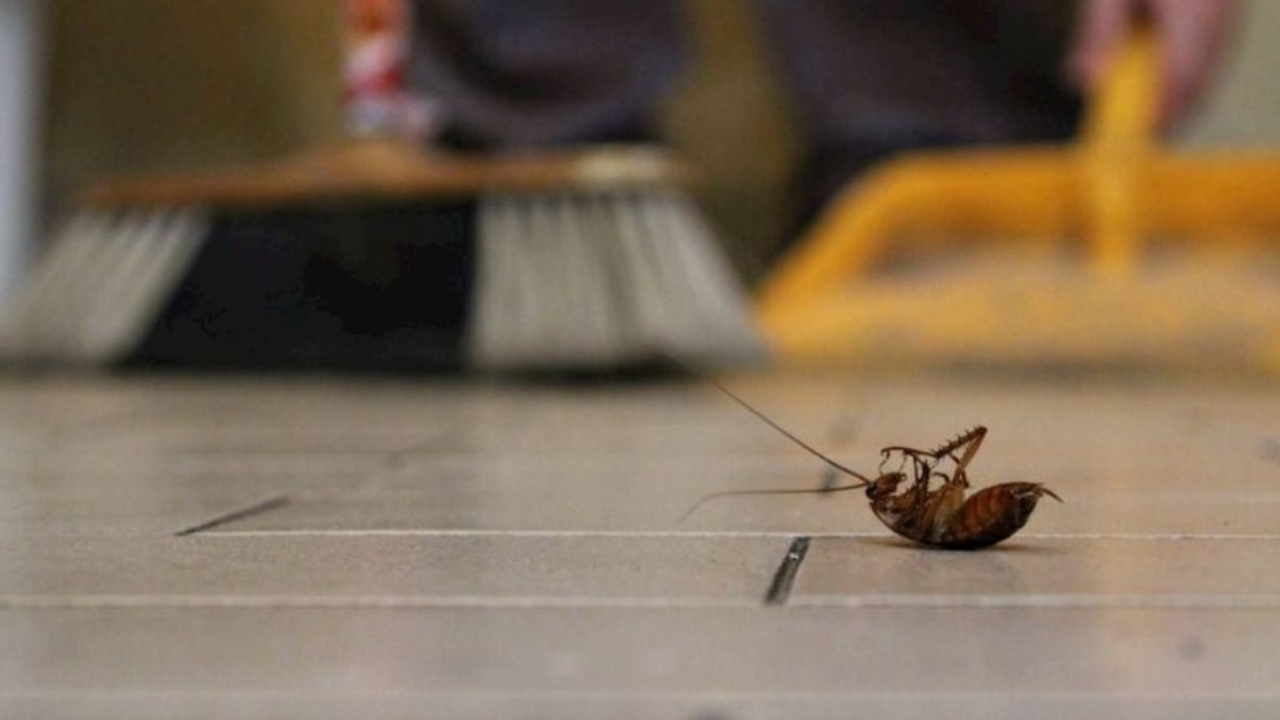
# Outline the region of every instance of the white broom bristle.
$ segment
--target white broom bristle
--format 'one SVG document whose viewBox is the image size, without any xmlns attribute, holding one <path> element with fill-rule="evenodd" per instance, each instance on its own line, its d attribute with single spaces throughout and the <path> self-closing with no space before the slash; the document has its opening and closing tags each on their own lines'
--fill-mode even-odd
<svg viewBox="0 0 1280 720">
<path fill-rule="evenodd" d="M 480 197 L 475 292 L 466 331 L 468 367 L 485 371 L 538 370 L 611 370 L 671 355 L 702 365 L 745 364 L 764 358 L 764 348 L 751 321 L 747 296 L 715 239 L 686 196 L 674 189 L 649 184 L 630 188 L 585 186 L 551 193 L 490 194 Z M 188 272 L 212 225 L 208 213 L 193 209 L 82 212 L 65 224 L 45 258 L 0 323 L 0 359 L 99 366 L 123 359 L 134 350 Z"/>
<path fill-rule="evenodd" d="M 47 256 L 38 264 L 32 278 L 7 308 L 0 326 L 0 358 L 13 361 L 103 365 L 123 358 L 134 348 L 187 272 L 207 233 L 209 224 L 206 214 L 194 208 L 127 212 L 86 211 L 73 216 L 56 235 Z"/>
<path fill-rule="evenodd" d="M 575 191 L 546 195 L 493 195 L 481 199 L 478 236 L 478 270 L 468 351 L 472 366 L 488 371 L 575 369 L 609 369 L 672 355 L 697 363 L 717 365 L 752 363 L 764 357 L 764 348 L 749 318 L 747 296 L 707 226 L 702 222 L 689 199 L 676 190 L 656 187 L 619 191 Z"/>
</svg>

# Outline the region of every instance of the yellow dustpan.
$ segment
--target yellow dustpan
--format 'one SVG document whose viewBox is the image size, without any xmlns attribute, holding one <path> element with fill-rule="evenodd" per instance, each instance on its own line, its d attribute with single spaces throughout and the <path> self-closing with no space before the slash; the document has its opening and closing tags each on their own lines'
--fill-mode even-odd
<svg viewBox="0 0 1280 720">
<path fill-rule="evenodd" d="M 761 326 L 779 354 L 789 360 L 833 360 L 864 364 L 1048 362 L 1196 366 L 1280 370 L 1280 258 L 1263 244 L 1280 236 L 1280 154 L 1259 152 L 1175 154 L 1154 141 L 1159 51 L 1150 31 L 1136 31 L 1092 100 L 1081 137 L 1071 146 L 910 154 L 876 169 L 834 202 L 812 231 L 764 283 L 757 307 Z"/>
</svg>

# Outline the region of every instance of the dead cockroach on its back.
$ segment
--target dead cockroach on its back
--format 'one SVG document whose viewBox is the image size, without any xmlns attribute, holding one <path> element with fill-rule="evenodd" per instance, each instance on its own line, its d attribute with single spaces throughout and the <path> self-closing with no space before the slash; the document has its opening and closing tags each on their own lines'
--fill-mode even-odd
<svg viewBox="0 0 1280 720">
<path fill-rule="evenodd" d="M 912 541 L 930 546 L 951 549 L 975 549 L 990 546 L 1007 539 L 1024 526 L 1042 496 L 1049 496 L 1062 503 L 1062 499 L 1041 484 L 1030 482 L 1012 482 L 993 485 L 966 496 L 969 485 L 967 472 L 987 433 L 986 427 L 978 426 L 932 450 L 923 450 L 902 446 L 893 446 L 882 449 L 879 476 L 872 479 L 833 460 L 790 433 L 718 382 L 708 378 L 709 382 L 757 417 L 832 468 L 859 481 L 855 484 L 811 490 L 767 490 L 722 492 L 702 497 L 681 519 L 687 517 L 708 501 L 718 498 L 743 495 L 819 494 L 865 489 L 873 513 L 893 532 Z M 898 467 L 885 471 L 895 458 L 899 460 Z"/>
</svg>

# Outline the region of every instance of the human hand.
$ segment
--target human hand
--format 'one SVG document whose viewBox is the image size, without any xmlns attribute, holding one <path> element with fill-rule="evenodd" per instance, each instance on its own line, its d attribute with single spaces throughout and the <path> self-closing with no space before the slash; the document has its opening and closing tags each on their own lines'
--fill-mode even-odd
<svg viewBox="0 0 1280 720">
<path fill-rule="evenodd" d="M 1140 14 L 1145 14 L 1160 41 L 1162 82 L 1157 117 L 1161 128 L 1166 131 L 1177 125 L 1200 95 L 1219 60 L 1238 12 L 1238 0 L 1082 0 L 1079 19 L 1067 63 L 1067 71 L 1082 88 L 1090 90 L 1101 80 L 1132 24 Z"/>
</svg>

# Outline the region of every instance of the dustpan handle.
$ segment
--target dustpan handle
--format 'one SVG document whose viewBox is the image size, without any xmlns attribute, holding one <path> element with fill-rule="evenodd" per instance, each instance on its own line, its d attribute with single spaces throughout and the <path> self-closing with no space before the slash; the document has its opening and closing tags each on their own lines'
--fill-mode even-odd
<svg viewBox="0 0 1280 720">
<path fill-rule="evenodd" d="M 1160 90 L 1159 59 L 1159 42 L 1153 29 L 1145 23 L 1134 28 L 1117 53 L 1091 97 L 1082 127 L 1081 140 L 1085 145 L 1132 148 L 1152 145 L 1158 136 L 1158 107 Z"/>
<path fill-rule="evenodd" d="M 1103 275 L 1120 276 L 1128 274 L 1136 264 L 1141 240 L 1143 207 L 1141 201 L 1142 169 L 1158 138 L 1158 108 L 1160 85 L 1158 37 L 1152 28 L 1144 23 L 1135 27 L 1122 46 L 1091 97 L 1079 140 L 1082 157 L 1081 193 L 1095 268 Z"/>
</svg>

